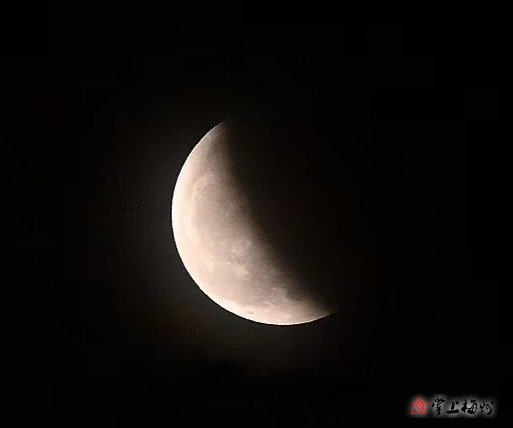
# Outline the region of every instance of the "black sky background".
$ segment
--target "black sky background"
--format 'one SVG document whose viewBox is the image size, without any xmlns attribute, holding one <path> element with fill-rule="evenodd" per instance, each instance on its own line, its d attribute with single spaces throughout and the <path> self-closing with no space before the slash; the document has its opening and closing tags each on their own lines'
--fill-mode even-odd
<svg viewBox="0 0 513 428">
<path fill-rule="evenodd" d="M 85 11 L 73 25 L 31 28 L 5 55 L 7 124 L 2 166 L 3 214 L 4 218 L 2 332 L 11 410 L 18 418 L 52 418 L 56 423 L 155 426 L 181 425 L 177 420 L 265 423 L 296 423 L 308 426 L 335 426 L 348 419 L 404 417 L 409 398 L 419 394 L 472 394 L 497 397 L 504 409 L 509 392 L 511 351 L 503 229 L 508 132 L 510 124 L 506 38 L 500 29 L 452 28 L 303 26 L 121 24 Z M 244 113 L 250 114 L 281 110 L 313 121 L 305 126 L 311 135 L 322 135 L 310 155 L 331 188 L 344 175 L 332 146 L 347 144 L 360 155 L 357 171 L 366 227 L 365 250 L 370 260 L 368 290 L 358 297 L 359 314 L 349 320 L 342 312 L 314 323 L 295 327 L 273 327 L 240 319 L 213 304 L 193 283 L 175 252 L 168 209 L 176 178 L 188 153 L 204 134 L 222 120 Z M 353 125 L 353 141 L 342 142 L 337 131 L 339 122 Z"/>
</svg>

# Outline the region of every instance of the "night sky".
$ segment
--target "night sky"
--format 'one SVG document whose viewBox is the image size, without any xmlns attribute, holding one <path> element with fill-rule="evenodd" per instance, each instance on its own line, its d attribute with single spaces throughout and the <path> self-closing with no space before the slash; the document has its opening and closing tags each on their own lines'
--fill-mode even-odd
<svg viewBox="0 0 513 428">
<path fill-rule="evenodd" d="M 509 126 L 505 35 L 497 30 L 386 27 L 214 25 L 208 18 L 200 25 L 166 24 L 162 18 L 147 22 L 118 20 L 113 9 L 101 14 L 84 8 L 64 25 L 27 26 L 17 43 L 5 52 L 7 129 L 2 159 L 4 295 L 2 301 L 2 334 L 11 410 L 18 418 L 37 421 L 47 418 L 67 426 L 126 426 L 188 426 L 193 423 L 340 426 L 345 420 L 404 418 L 410 398 L 419 394 L 472 394 L 497 397 L 504 411 L 510 392 L 512 351 L 505 297 L 504 209 L 510 192 L 504 189 Z M 237 317 L 211 302 L 191 280 L 176 251 L 170 221 L 171 196 L 178 173 L 192 147 L 217 123 L 235 117 L 259 117 L 268 115 L 292 128 L 291 138 L 282 138 L 265 180 L 277 180 L 272 195 L 281 198 L 280 182 L 310 183 L 309 212 L 323 228 L 303 234 L 300 258 L 322 260 L 325 275 L 340 284 L 347 279 L 331 255 L 343 248 L 359 260 L 357 278 L 364 287 L 354 298 L 355 314 L 338 313 L 310 324 L 288 327 L 259 324 Z M 246 153 L 236 153 L 242 159 L 252 164 Z"/>
</svg>

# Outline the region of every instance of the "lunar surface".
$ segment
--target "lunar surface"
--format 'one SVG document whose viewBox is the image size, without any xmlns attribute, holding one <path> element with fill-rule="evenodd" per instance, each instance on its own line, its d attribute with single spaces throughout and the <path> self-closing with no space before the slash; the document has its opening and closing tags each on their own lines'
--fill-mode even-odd
<svg viewBox="0 0 513 428">
<path fill-rule="evenodd" d="M 291 267 L 277 254 L 272 245 L 272 237 L 266 236 L 251 208 L 250 201 L 237 177 L 235 164 L 231 158 L 228 141 L 227 124 L 221 123 L 207 133 L 193 149 L 181 169 L 173 194 L 171 216 L 173 232 L 177 248 L 184 265 L 194 281 L 209 298 L 223 308 L 243 318 L 266 324 L 285 325 L 307 323 L 328 315 L 334 310 L 311 289 L 311 284 L 304 283 Z"/>
</svg>

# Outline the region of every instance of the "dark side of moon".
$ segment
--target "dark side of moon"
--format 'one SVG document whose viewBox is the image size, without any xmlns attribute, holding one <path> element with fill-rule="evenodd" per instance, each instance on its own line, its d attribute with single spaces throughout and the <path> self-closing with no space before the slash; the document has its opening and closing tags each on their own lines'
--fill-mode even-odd
<svg viewBox="0 0 513 428">
<path fill-rule="evenodd" d="M 359 155 L 354 151 L 351 132 L 340 131 L 340 141 L 333 142 L 336 151 L 319 151 L 319 140 L 332 137 L 319 129 L 314 133 L 310 127 L 286 121 L 234 120 L 219 124 L 207 133 L 192 150 L 181 169 L 173 192 L 171 221 L 177 249 L 184 265 L 194 281 L 207 296 L 220 306 L 236 315 L 256 322 L 279 325 L 301 324 L 323 318 L 340 310 L 350 310 L 355 296 L 365 283 L 366 262 L 365 227 L 360 210 L 359 185 L 364 179 Z"/>
</svg>

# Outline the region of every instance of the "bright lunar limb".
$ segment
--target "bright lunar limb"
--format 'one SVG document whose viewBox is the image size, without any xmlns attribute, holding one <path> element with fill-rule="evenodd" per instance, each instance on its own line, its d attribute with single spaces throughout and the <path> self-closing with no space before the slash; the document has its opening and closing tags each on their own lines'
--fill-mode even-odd
<svg viewBox="0 0 513 428">
<path fill-rule="evenodd" d="M 299 279 L 292 266 L 286 266 L 273 249 L 271 238 L 266 236 L 252 213 L 249 198 L 237 178 L 229 150 L 227 124 L 223 123 L 216 126 L 203 137 L 188 156 L 179 174 L 173 194 L 171 214 L 173 232 L 178 252 L 190 276 L 207 296 L 221 307 L 243 318 L 266 324 L 287 325 L 306 323 L 326 316 L 334 311 L 331 306 Z"/>
</svg>

